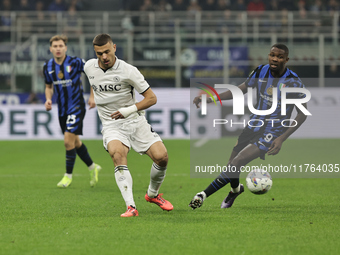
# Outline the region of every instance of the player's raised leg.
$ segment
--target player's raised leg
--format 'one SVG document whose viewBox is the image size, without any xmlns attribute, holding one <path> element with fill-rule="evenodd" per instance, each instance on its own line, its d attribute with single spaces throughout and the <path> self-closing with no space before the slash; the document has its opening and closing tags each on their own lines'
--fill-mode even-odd
<svg viewBox="0 0 340 255">
<path fill-rule="evenodd" d="M 227 170 L 219 175 L 205 190 L 201 192 L 196 194 L 189 204 L 192 209 L 195 209 L 202 206 L 204 200 L 211 195 L 222 188 L 230 182 L 231 190 L 228 194 L 226 198 L 222 201 L 221 208 L 228 208 L 232 206 L 235 200 L 240 194 L 244 192 L 244 187 L 239 181 L 240 170 L 241 166 L 244 166 L 253 160 L 260 156 L 260 149 L 255 145 L 252 144 L 247 146 L 239 152 L 233 150 L 229 160 Z"/>
<path fill-rule="evenodd" d="M 129 148 L 123 144 L 118 140 L 113 140 L 108 143 L 107 148 L 110 155 L 114 163 L 115 169 L 115 176 L 116 182 L 120 190 L 126 205 L 127 209 L 126 213 L 121 214 L 121 217 L 127 217 L 138 216 L 138 212 L 136 208 L 135 202 L 133 198 L 133 182 L 132 177 L 129 170 L 127 166 L 127 156 Z"/>
<path fill-rule="evenodd" d="M 231 179 L 231 176 L 226 172 L 221 173 L 205 190 L 200 192 L 196 194 L 190 202 L 189 205 L 193 210 L 202 206 L 205 199 L 229 183 Z M 237 156 L 238 152 L 237 152 L 233 150 L 230 157 L 228 164 L 229 165 L 232 160 Z"/>
<path fill-rule="evenodd" d="M 240 170 L 241 166 L 245 166 L 246 165 L 253 160 L 259 157 L 261 152 L 259 148 L 255 145 L 253 144 L 249 144 L 242 150 L 238 153 L 236 157 L 233 158 L 230 165 L 234 166 L 235 167 L 237 176 L 236 177 L 231 179 L 231 190 L 221 204 L 221 208 L 230 208 L 233 204 L 235 200 L 240 194 L 244 192 L 244 188 L 242 184 L 240 184 L 239 180 Z"/>
<path fill-rule="evenodd" d="M 101 169 L 101 166 L 93 162 L 88 152 L 87 148 L 84 143 L 80 140 L 79 136 L 77 134 L 75 142 L 76 152 L 77 154 L 81 159 L 88 167 L 90 175 L 90 186 L 93 187 L 97 184 L 98 180 L 98 173 Z"/>
<path fill-rule="evenodd" d="M 169 211 L 173 210 L 173 205 L 168 201 L 162 198 L 163 193 L 159 194 L 159 190 L 164 180 L 166 173 L 168 161 L 168 156 L 167 151 L 164 145 L 161 141 L 157 141 L 152 145 L 146 153 L 153 161 L 150 174 L 150 181 L 149 186 L 147 192 L 145 196 L 146 201 L 157 204 L 161 209 Z"/>
</svg>

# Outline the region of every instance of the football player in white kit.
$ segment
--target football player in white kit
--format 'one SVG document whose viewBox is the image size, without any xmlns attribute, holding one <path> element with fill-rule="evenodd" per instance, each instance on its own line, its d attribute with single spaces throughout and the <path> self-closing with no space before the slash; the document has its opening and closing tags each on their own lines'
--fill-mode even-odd
<svg viewBox="0 0 340 255">
<path fill-rule="evenodd" d="M 132 186 L 132 178 L 127 165 L 127 155 L 131 147 L 137 152 L 141 154 L 147 154 L 153 161 L 151 169 L 149 186 L 145 197 L 146 201 L 156 204 L 164 210 L 171 211 L 174 207 L 169 201 L 165 200 L 159 192 L 160 187 L 164 179 L 166 172 L 168 160 L 167 150 L 158 134 L 154 132 L 144 116 L 143 110 L 157 103 L 157 99 L 151 88 L 137 68 L 115 57 L 116 47 L 109 34 L 99 34 L 93 39 L 93 44 L 97 59 L 91 59 L 86 62 L 84 70 L 89 80 L 91 87 L 91 92 L 89 100 L 90 109 L 97 105 L 97 110 L 103 126 L 102 130 L 104 147 L 109 153 L 113 161 L 115 168 L 115 179 L 125 201 L 127 209 L 125 213 L 121 214 L 121 217 L 139 216 L 133 197 Z M 135 90 L 145 97 L 139 103 L 135 98 Z"/>
</svg>

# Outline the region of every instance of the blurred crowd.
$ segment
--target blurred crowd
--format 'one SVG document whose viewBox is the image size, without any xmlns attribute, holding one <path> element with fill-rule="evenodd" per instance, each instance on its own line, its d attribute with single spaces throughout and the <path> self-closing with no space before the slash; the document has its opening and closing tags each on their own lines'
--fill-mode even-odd
<svg viewBox="0 0 340 255">
<path fill-rule="evenodd" d="M 285 9 L 292 11 L 302 11 L 300 10 L 320 12 L 321 11 L 328 11 L 332 10 L 335 11 L 339 10 L 339 0 L 141 0 L 127 0 L 125 3 L 125 10 L 155 11 L 169 10 L 176 11 L 222 11 L 226 10 L 237 11 L 263 11 L 267 10 L 272 11 L 279 11 Z"/>
<path fill-rule="evenodd" d="M 314 12 L 329 11 L 335 11 L 339 10 L 339 0 L 115 0 L 117 1 L 111 0 L 118 8 L 118 10 L 141 11 L 222 11 L 226 10 L 237 11 L 266 11 L 264 10 L 277 11 L 285 9 L 291 11 L 310 11 Z M 66 11 L 72 8 L 78 11 L 88 11 L 93 9 L 93 2 L 88 0 L 5 0 L 1 0 L 1 11 L 39 11 L 43 10 L 48 11 Z M 96 0 L 96 9 L 101 6 L 102 10 L 107 10 L 107 4 L 110 1 L 104 1 Z"/>
<path fill-rule="evenodd" d="M 265 17 L 266 11 L 271 11 L 260 25 L 268 32 L 273 33 L 279 32 L 284 33 L 288 31 L 289 12 L 293 10 L 297 14 L 293 20 L 308 20 L 308 23 L 301 23 L 307 30 L 300 33 L 316 34 L 320 32 L 329 33 L 334 25 L 335 10 L 339 12 L 340 0 L 95 0 L 0 0 L 0 41 L 8 41 L 11 37 L 12 25 L 17 24 L 24 38 L 31 33 L 40 33 L 51 32 L 56 23 L 57 12 L 63 12 L 62 27 L 62 32 L 66 34 L 78 35 L 87 31 L 87 19 L 81 16 L 82 11 L 126 11 L 120 22 L 122 32 L 133 33 L 139 33 L 138 27 L 149 27 L 149 18 L 135 14 L 143 12 L 159 12 L 164 19 L 171 16 L 171 12 L 184 11 L 188 15 L 184 25 L 187 31 L 195 30 L 195 24 L 190 21 L 195 20 L 194 15 L 202 11 L 208 11 L 203 18 L 213 20 L 214 15 L 210 12 L 215 11 L 223 12 L 223 16 L 217 16 L 215 27 L 209 26 L 203 29 L 218 33 L 242 33 L 242 12 L 247 12 L 249 18 Z M 169 22 L 163 26 L 173 27 L 174 20 L 169 17 Z M 11 15 L 11 11 L 20 11 L 15 16 Z M 29 15 L 30 11 L 34 11 L 34 15 Z"/>
<path fill-rule="evenodd" d="M 81 0 L 25 0 L 0 0 L 2 1 L 0 11 L 66 11 L 70 8 L 74 8 L 77 10 L 83 10 L 84 8 L 83 1 Z"/>
</svg>

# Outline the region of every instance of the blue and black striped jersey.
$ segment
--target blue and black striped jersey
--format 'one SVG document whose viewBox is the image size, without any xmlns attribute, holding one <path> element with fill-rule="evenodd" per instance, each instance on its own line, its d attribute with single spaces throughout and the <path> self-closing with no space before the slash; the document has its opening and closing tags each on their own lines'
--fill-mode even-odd
<svg viewBox="0 0 340 255">
<path fill-rule="evenodd" d="M 281 122 L 290 118 L 295 105 L 288 104 L 286 108 L 286 115 L 281 115 L 281 88 L 287 87 L 304 88 L 304 85 L 296 73 L 286 67 L 284 74 L 279 78 L 274 78 L 271 74 L 268 63 L 267 65 L 259 65 L 249 76 L 245 82 L 246 85 L 257 90 L 256 95 L 257 101 L 254 108 L 258 110 L 267 110 L 272 107 L 273 99 L 273 90 L 277 90 L 277 106 L 274 112 L 268 115 L 259 115 L 253 114 L 249 117 L 252 120 L 251 125 L 247 127 L 256 132 L 263 128 L 266 130 L 271 130 L 274 132 L 284 132 L 285 128 L 281 123 Z M 286 98 L 301 98 L 305 97 L 305 94 L 297 93 L 288 93 Z M 260 125 L 264 123 L 264 126 Z M 285 124 L 289 126 L 289 123 Z"/>
<path fill-rule="evenodd" d="M 80 58 L 68 56 L 66 56 L 64 62 L 60 65 L 55 62 L 53 58 L 45 62 L 43 69 L 46 84 L 54 84 L 54 90 L 57 95 L 57 100 L 59 116 L 65 116 L 74 112 L 74 110 L 83 108 L 85 110 L 85 103 L 83 95 L 83 89 L 81 81 L 81 74 L 84 70 L 83 71 L 85 61 Z"/>
</svg>

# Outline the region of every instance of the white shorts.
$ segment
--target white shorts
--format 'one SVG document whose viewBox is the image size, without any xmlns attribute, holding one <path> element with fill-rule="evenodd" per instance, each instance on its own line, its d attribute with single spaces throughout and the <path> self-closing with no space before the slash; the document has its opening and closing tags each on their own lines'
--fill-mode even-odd
<svg viewBox="0 0 340 255">
<path fill-rule="evenodd" d="M 105 149 L 108 150 L 107 147 L 108 143 L 113 140 L 118 140 L 128 147 L 129 149 L 133 148 L 137 153 L 144 154 L 151 146 L 151 145 L 158 141 L 162 141 L 159 135 L 155 132 L 153 130 L 150 124 L 149 124 L 144 116 L 138 116 L 137 118 L 121 123 L 117 125 L 113 125 L 108 127 L 103 127 L 102 133 L 103 135 L 103 144 Z"/>
</svg>

